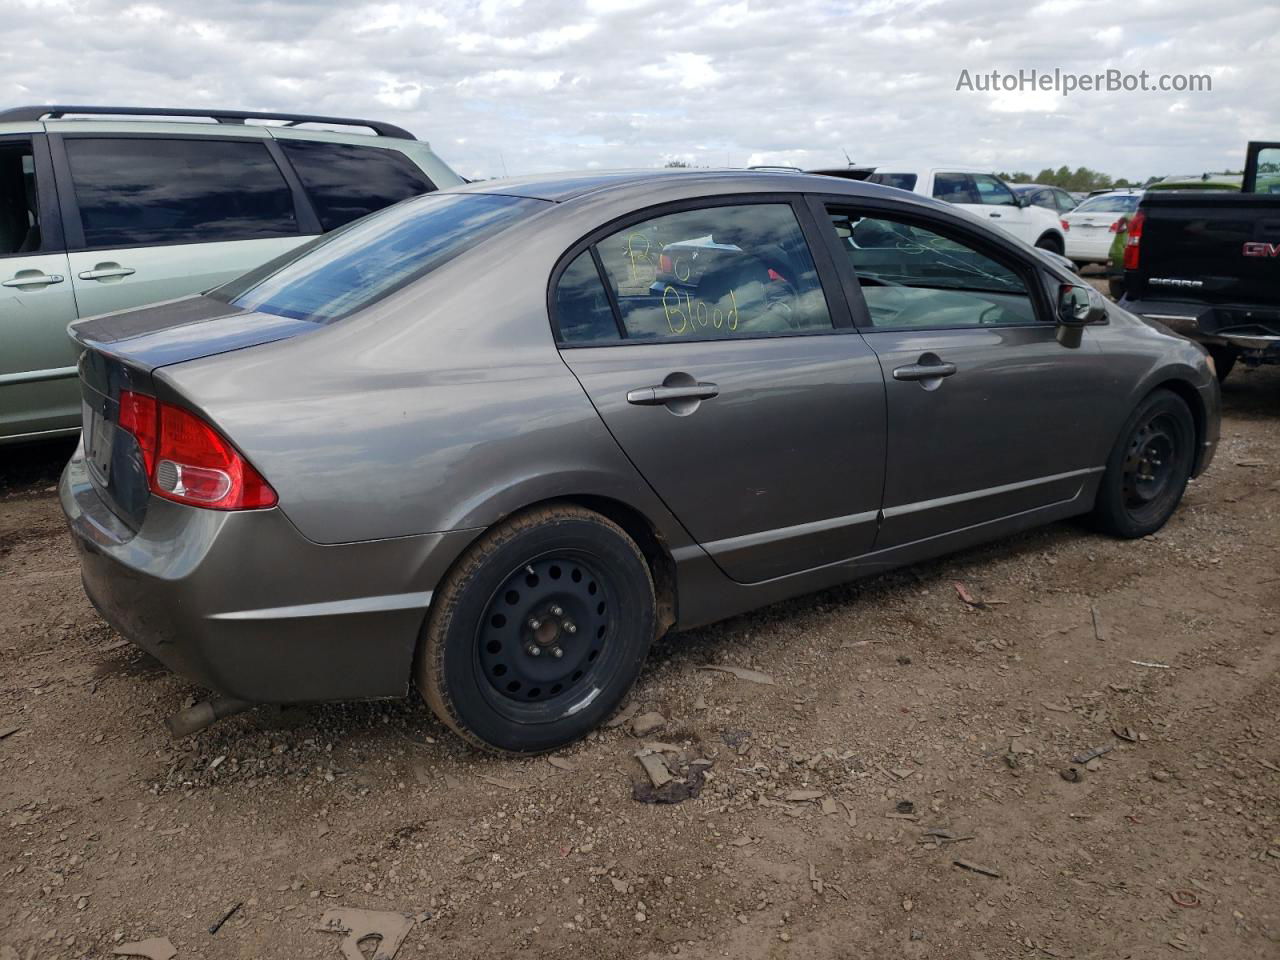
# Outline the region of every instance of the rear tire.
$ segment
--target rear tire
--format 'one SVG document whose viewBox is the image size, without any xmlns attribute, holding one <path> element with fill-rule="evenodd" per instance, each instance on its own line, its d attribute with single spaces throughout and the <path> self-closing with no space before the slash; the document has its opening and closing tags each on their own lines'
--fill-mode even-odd
<svg viewBox="0 0 1280 960">
<path fill-rule="evenodd" d="M 1213 360 L 1219 383 L 1223 382 L 1232 370 L 1236 363 L 1239 356 L 1238 348 L 1222 344 L 1211 344 L 1205 346 Z"/>
<path fill-rule="evenodd" d="M 499 753 L 528 754 L 552 750 L 585 736 L 614 711 L 637 679 L 656 632 L 656 601 L 651 573 L 640 549 L 622 529 L 603 516 L 572 504 L 551 504 L 511 518 L 486 533 L 469 548 L 435 593 L 415 666 L 415 682 L 431 710 L 470 744 Z"/>
<path fill-rule="evenodd" d="M 1100 530 L 1117 537 L 1133 539 L 1146 536 L 1160 529 L 1178 506 L 1190 476 L 1194 460 L 1196 436 L 1194 420 L 1186 403 L 1170 390 L 1161 389 L 1153 392 L 1140 403 L 1127 420 L 1109 457 L 1097 497 L 1092 519 Z"/>
<path fill-rule="evenodd" d="M 1125 296 L 1126 288 L 1124 277 L 1113 277 L 1108 279 L 1108 289 L 1110 297 L 1117 302 Z"/>
<path fill-rule="evenodd" d="M 1064 246 L 1061 240 L 1051 233 L 1046 233 L 1039 238 L 1034 245 L 1038 248 L 1044 249 L 1059 255 L 1064 254 Z"/>
</svg>

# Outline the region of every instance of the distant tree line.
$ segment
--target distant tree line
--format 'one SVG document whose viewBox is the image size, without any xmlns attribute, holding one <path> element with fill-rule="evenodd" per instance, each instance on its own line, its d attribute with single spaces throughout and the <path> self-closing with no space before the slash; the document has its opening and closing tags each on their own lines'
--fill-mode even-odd
<svg viewBox="0 0 1280 960">
<path fill-rule="evenodd" d="M 1057 169 L 1046 168 L 1033 176 L 1027 172 L 999 173 L 1000 178 L 1013 183 L 1036 183 L 1057 186 L 1070 191 L 1085 192 L 1102 189 L 1136 186 L 1152 182 L 1159 178 L 1151 177 L 1144 181 L 1131 181 L 1125 178 L 1114 179 L 1109 175 L 1081 166 L 1074 170 L 1064 165 Z"/>
</svg>

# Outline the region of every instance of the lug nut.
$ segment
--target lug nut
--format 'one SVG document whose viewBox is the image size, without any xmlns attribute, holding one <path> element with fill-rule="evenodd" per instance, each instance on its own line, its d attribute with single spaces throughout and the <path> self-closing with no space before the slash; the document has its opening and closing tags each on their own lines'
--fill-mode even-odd
<svg viewBox="0 0 1280 960">
<path fill-rule="evenodd" d="M 552 616 L 559 617 L 563 615 L 563 610 L 559 605 L 554 605 L 550 608 L 550 612 Z"/>
<path fill-rule="evenodd" d="M 527 622 L 529 629 L 535 631 L 539 629 L 542 624 L 541 620 L 535 617 L 531 617 Z"/>
<path fill-rule="evenodd" d="M 553 656 L 558 659 L 563 656 L 563 650 L 557 646 L 550 649 Z"/>
<path fill-rule="evenodd" d="M 527 651 L 529 655 L 536 657 L 540 656 L 541 652 L 541 648 L 535 644 L 531 644 L 527 647 Z"/>
<path fill-rule="evenodd" d="M 570 635 L 575 634 L 577 629 L 576 624 L 571 621 L 565 621 L 563 625 L 564 631 Z"/>
</svg>

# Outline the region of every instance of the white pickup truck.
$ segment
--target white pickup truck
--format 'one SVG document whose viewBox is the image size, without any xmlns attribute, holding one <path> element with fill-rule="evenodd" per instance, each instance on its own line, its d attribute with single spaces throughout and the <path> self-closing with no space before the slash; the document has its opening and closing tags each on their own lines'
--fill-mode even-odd
<svg viewBox="0 0 1280 960">
<path fill-rule="evenodd" d="M 1044 207 L 1033 205 L 1017 196 L 1006 183 L 989 170 L 980 167 L 957 164 L 926 166 L 910 163 L 886 163 L 869 166 L 815 170 L 810 172 L 841 176 L 898 188 L 953 203 L 1030 244 L 1062 255 L 1065 250 L 1065 237 L 1059 214 Z"/>
</svg>

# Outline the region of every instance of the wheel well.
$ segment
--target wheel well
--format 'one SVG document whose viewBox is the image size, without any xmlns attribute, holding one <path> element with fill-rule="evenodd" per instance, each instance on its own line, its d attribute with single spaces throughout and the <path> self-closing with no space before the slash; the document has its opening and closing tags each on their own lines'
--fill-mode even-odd
<svg viewBox="0 0 1280 960">
<path fill-rule="evenodd" d="M 1184 380 L 1172 379 L 1156 385 L 1152 390 L 1166 389 L 1178 396 L 1186 403 L 1192 415 L 1196 434 L 1196 448 L 1193 463 L 1193 476 L 1198 471 L 1207 429 L 1207 415 L 1201 395 L 1191 384 Z"/>
<path fill-rule="evenodd" d="M 1064 238 L 1058 233 L 1052 230 L 1048 230 L 1038 238 L 1035 245 L 1039 246 L 1043 249 L 1051 249 L 1060 254 L 1064 253 L 1065 247 Z M 1046 240 L 1052 245 L 1051 247 L 1043 246 Z"/>
<path fill-rule="evenodd" d="M 607 497 L 592 495 L 573 495 L 527 505 L 524 509 L 532 509 L 550 502 L 573 503 L 603 515 L 623 529 L 639 546 L 649 566 L 654 583 L 657 613 L 657 637 L 663 636 L 677 620 L 678 605 L 675 564 L 662 537 L 643 514 L 629 505 Z"/>
</svg>

